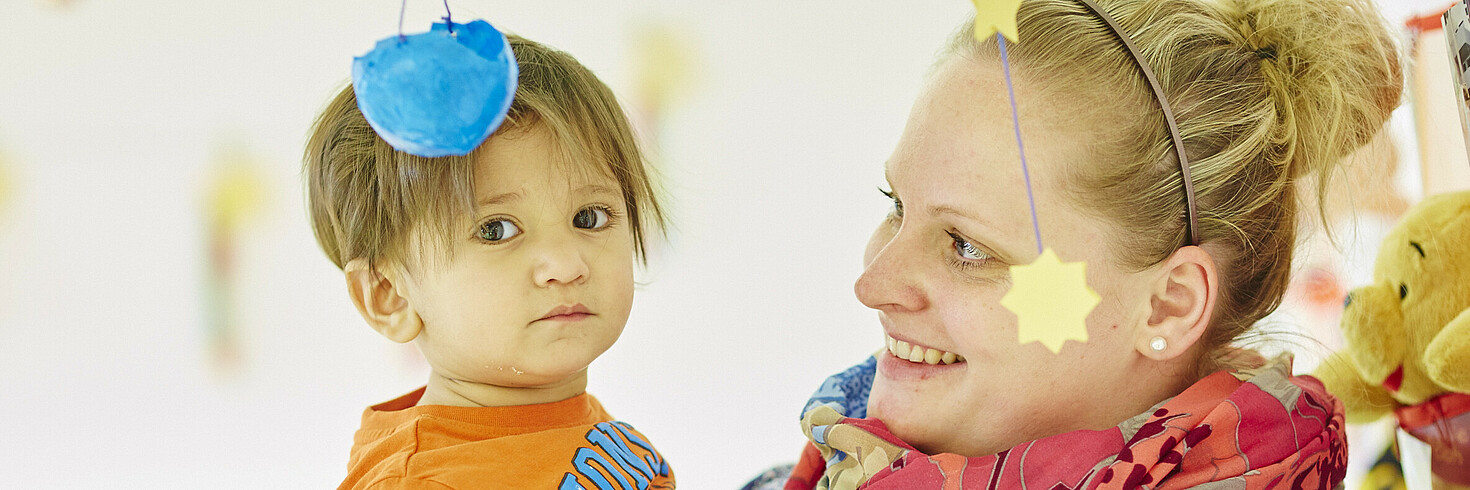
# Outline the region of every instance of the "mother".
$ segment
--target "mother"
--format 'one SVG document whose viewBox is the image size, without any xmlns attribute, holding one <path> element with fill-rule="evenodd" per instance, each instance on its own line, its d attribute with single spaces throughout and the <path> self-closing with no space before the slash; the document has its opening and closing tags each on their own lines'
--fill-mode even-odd
<svg viewBox="0 0 1470 490">
<path fill-rule="evenodd" d="M 1020 44 L 1009 47 L 1021 131 L 1024 135 L 1042 240 L 1065 261 L 1086 261 L 1088 283 L 1103 299 L 1086 319 L 1089 342 L 1067 342 L 1057 355 L 1038 343 L 1018 344 L 1018 317 L 999 303 L 1010 287 L 1010 267 L 1036 260 L 1037 250 L 997 41 L 977 42 L 967 25 L 955 35 L 933 71 L 886 169 L 894 210 L 871 238 L 855 294 L 878 313 L 889 350 L 829 381 L 809 406 L 802 423 L 812 441 L 786 488 L 963 488 L 1010 487 L 1185 487 L 1225 481 L 1232 488 L 1338 485 L 1346 462 L 1341 405 L 1312 378 L 1290 376 L 1289 358 L 1269 361 L 1230 345 L 1279 304 L 1288 283 L 1298 215 L 1296 181 L 1310 175 L 1327 176 L 1344 157 L 1380 130 L 1401 96 L 1402 76 L 1391 35 L 1368 0 L 1094 0 L 1096 11 L 1081 0 L 1025 0 L 1018 15 Z M 1188 167 L 1184 173 L 1164 110 L 1171 105 Z M 1151 70 L 1163 96 L 1153 93 L 1142 66 Z M 1129 38 L 1139 59 L 1120 40 Z"/>
</svg>

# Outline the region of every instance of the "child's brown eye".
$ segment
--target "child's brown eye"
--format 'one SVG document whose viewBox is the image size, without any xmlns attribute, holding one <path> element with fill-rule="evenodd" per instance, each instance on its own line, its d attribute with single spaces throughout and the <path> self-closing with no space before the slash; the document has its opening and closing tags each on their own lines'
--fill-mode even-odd
<svg viewBox="0 0 1470 490">
<path fill-rule="evenodd" d="M 478 237 L 486 241 L 495 242 L 505 240 L 519 234 L 520 230 L 515 224 L 508 220 L 501 219 L 488 222 L 481 225 L 478 232 Z"/>
<path fill-rule="evenodd" d="M 578 228 L 587 229 L 599 229 L 607 226 L 609 219 L 609 215 L 607 210 L 599 208 L 585 208 L 577 212 L 573 219 L 573 225 Z"/>
</svg>

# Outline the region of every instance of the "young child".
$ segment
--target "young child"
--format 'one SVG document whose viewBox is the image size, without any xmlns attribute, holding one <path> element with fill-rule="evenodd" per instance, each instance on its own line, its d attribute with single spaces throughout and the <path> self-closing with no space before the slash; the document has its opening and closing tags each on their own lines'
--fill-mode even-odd
<svg viewBox="0 0 1470 490">
<path fill-rule="evenodd" d="M 311 219 L 317 240 L 330 259 L 345 272 L 350 298 L 370 327 L 394 342 L 415 342 L 432 368 L 426 387 L 365 410 L 341 488 L 523 488 L 672 489 L 676 481 L 664 457 L 633 426 L 615 421 L 586 390 L 588 364 L 616 342 L 632 308 L 634 259 L 644 259 L 646 232 L 663 227 L 663 217 L 629 123 L 609 89 L 571 56 L 528 40 L 507 36 L 519 65 L 519 84 L 504 124 L 474 151 L 463 157 L 424 158 L 397 151 L 376 134 L 362 115 L 352 87 L 345 88 L 317 118 L 307 146 L 304 169 Z"/>
</svg>

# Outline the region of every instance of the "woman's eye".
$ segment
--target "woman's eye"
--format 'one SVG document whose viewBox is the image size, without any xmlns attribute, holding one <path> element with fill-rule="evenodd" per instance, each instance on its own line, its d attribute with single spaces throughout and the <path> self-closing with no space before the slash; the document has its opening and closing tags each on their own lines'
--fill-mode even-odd
<svg viewBox="0 0 1470 490">
<path fill-rule="evenodd" d="M 578 228 L 587 229 L 600 229 L 607 226 L 610 220 L 609 214 L 607 210 L 599 208 L 586 208 L 579 211 L 573 218 L 573 225 Z"/>
<path fill-rule="evenodd" d="M 879 191 L 893 202 L 893 210 L 891 211 L 891 215 L 897 217 L 903 217 L 904 211 L 903 204 L 896 194 L 879 188 Z"/>
<path fill-rule="evenodd" d="M 985 260 L 991 258 L 988 254 L 984 253 L 968 241 L 955 234 L 950 234 L 954 241 L 954 248 L 957 254 L 962 258 L 970 260 Z"/>
<path fill-rule="evenodd" d="M 509 220 L 500 219 L 482 224 L 479 229 L 478 237 L 486 241 L 495 242 L 508 239 L 520 233 L 519 228 Z"/>
</svg>

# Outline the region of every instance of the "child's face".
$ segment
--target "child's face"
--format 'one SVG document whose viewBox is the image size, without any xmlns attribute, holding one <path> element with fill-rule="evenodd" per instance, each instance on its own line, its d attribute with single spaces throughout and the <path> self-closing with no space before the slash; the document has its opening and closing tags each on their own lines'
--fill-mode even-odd
<svg viewBox="0 0 1470 490">
<path fill-rule="evenodd" d="M 475 164 L 476 208 L 461 229 L 453 229 L 450 260 L 428 261 L 408 273 L 409 301 L 424 323 L 417 343 L 437 374 L 450 379 L 509 387 L 549 386 L 582 375 L 588 364 L 616 342 L 629 315 L 633 294 L 633 239 L 618 181 L 609 176 L 576 168 L 583 162 L 565 162 L 556 151 L 550 131 L 538 125 L 524 131 L 495 136 Z"/>
</svg>

